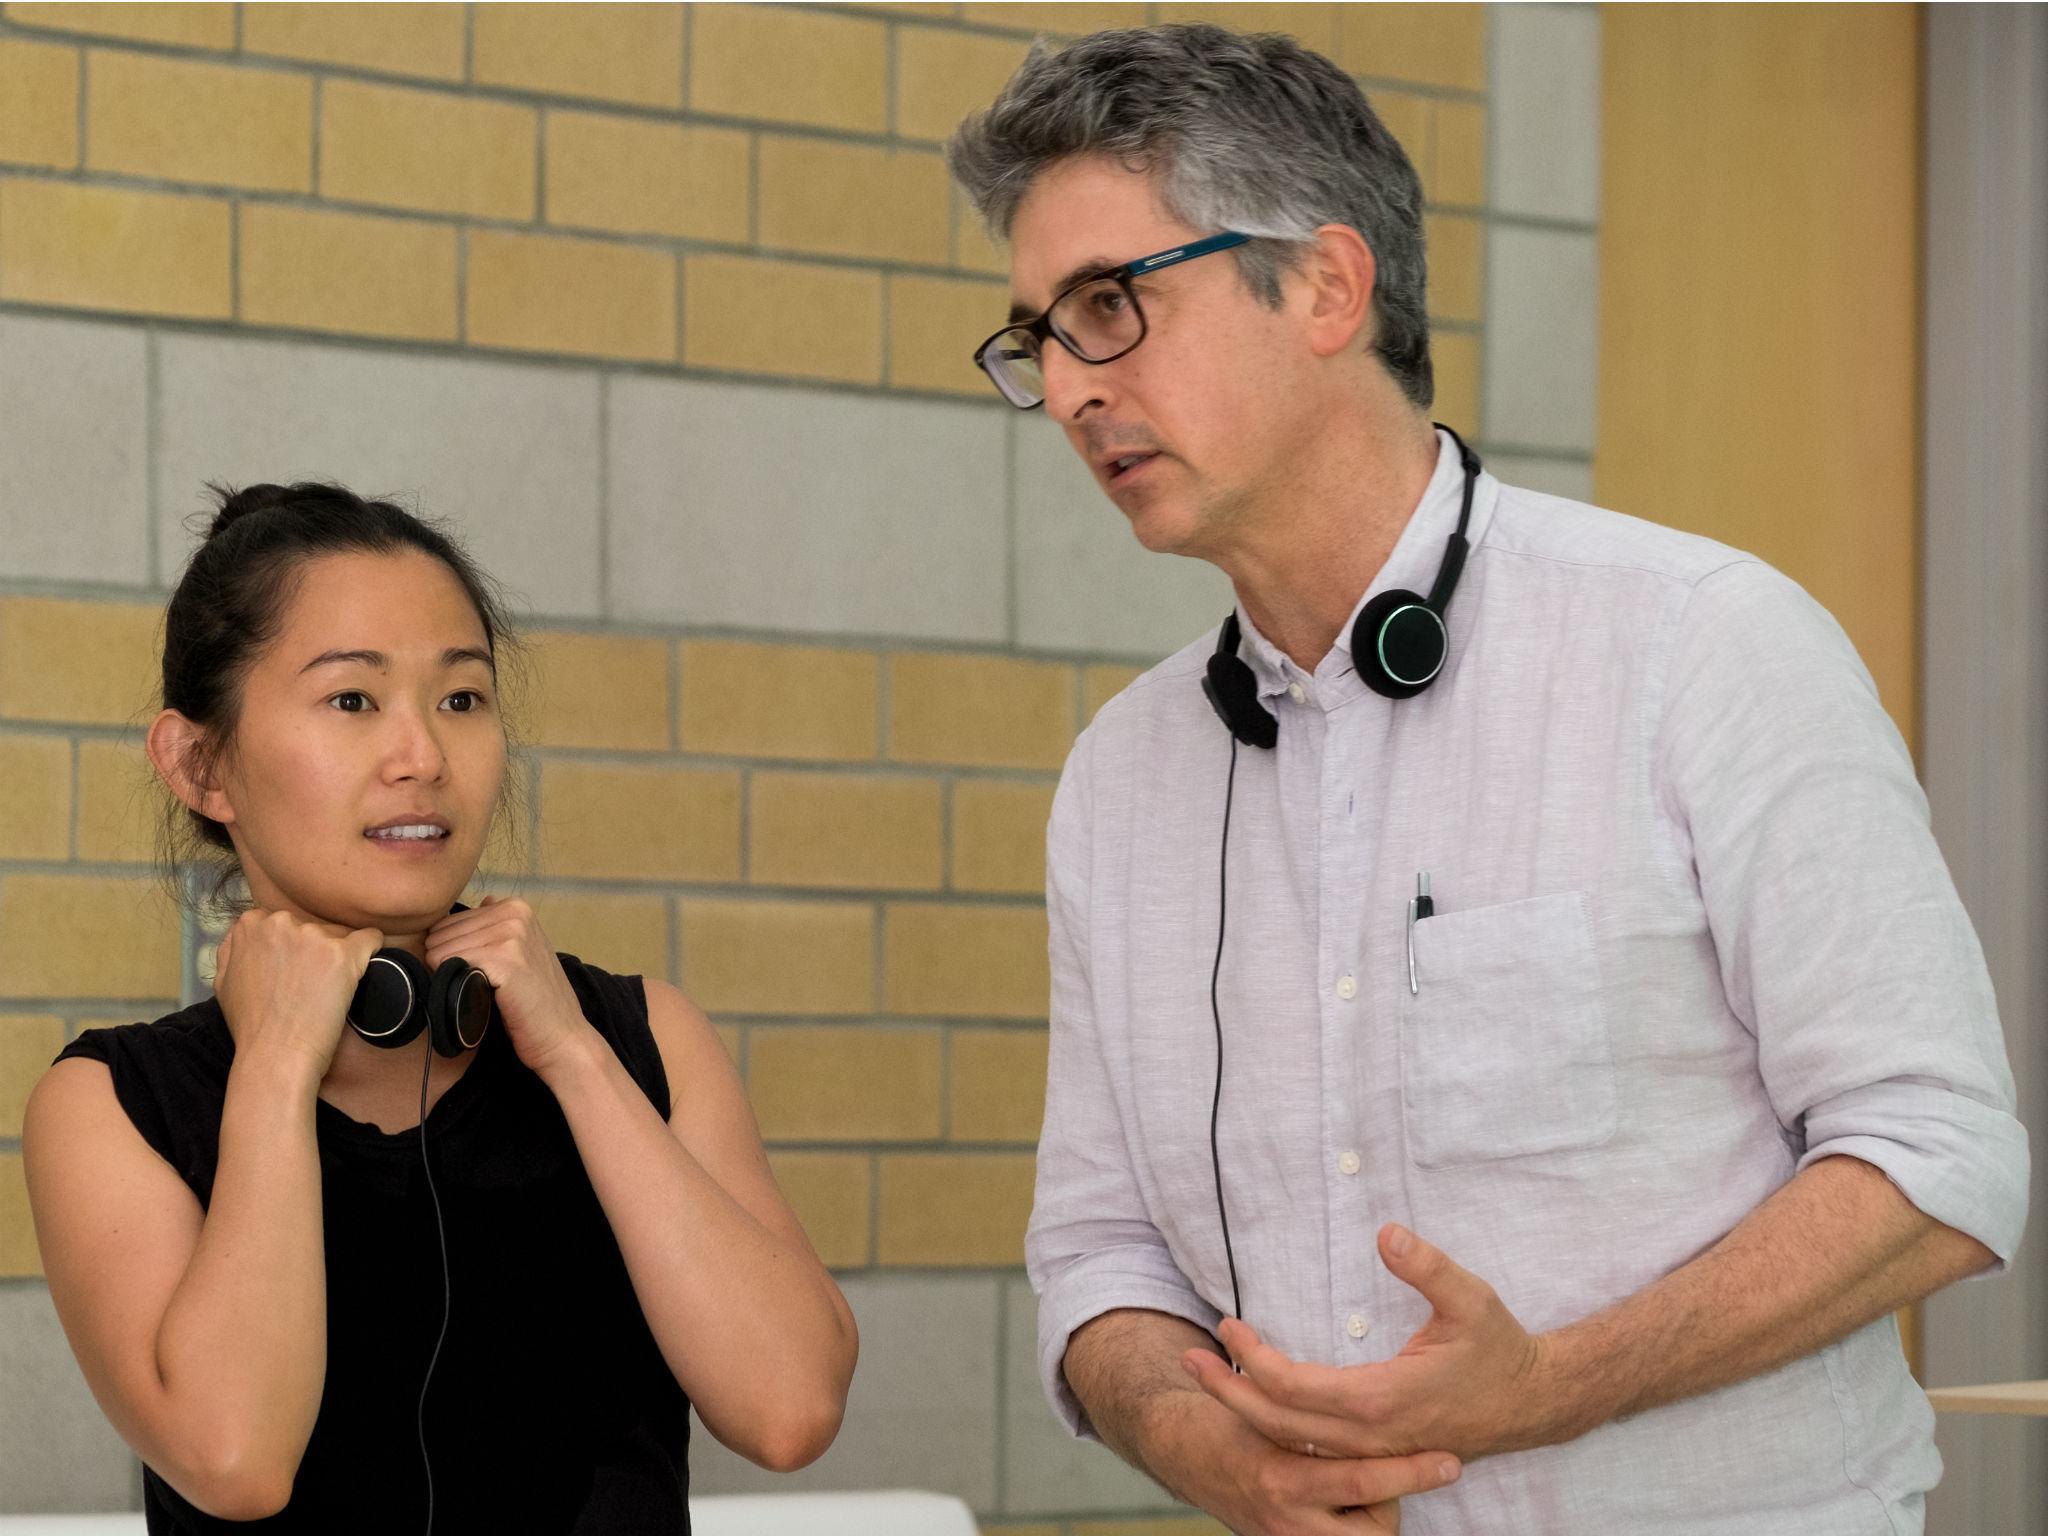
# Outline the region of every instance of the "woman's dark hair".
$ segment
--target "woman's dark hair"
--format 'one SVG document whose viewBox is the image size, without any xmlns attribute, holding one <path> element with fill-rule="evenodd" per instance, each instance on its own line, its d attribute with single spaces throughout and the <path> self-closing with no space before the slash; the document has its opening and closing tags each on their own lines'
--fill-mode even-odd
<svg viewBox="0 0 2048 1536">
<path fill-rule="evenodd" d="M 441 561 L 462 585 L 484 629 L 503 699 L 508 673 L 520 677 L 525 652 L 496 583 L 482 571 L 449 531 L 388 501 L 363 499 L 337 484 L 302 482 L 289 485 L 259 484 L 239 490 L 209 485 L 219 502 L 202 542 L 191 557 L 171 597 L 164 620 L 161 707 L 176 710 L 200 728 L 184 767 L 203 783 L 233 751 L 247 675 L 258 658 L 277 637 L 310 561 L 342 553 L 399 554 L 415 550 Z M 164 872 L 176 886 L 187 869 L 198 874 L 198 899 L 219 902 L 241 869 L 226 827 L 168 795 L 159 848 Z M 496 815 L 513 814 L 521 775 L 508 770 Z M 508 723 L 508 750 L 516 744 Z"/>
</svg>

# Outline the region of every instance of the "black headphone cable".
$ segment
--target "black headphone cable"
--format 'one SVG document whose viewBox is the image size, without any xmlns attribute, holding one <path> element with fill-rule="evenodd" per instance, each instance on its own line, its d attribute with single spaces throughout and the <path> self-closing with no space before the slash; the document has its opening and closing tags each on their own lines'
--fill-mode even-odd
<svg viewBox="0 0 2048 1536">
<path fill-rule="evenodd" d="M 431 1168 L 426 1127 L 428 1085 L 434 1053 L 430 1038 L 422 1041 L 425 1050 L 421 1086 L 419 1131 L 423 1169 L 433 1205 L 439 1242 L 444 1289 L 444 1309 L 441 1325 L 423 1382 L 418 1406 L 417 1427 L 427 1489 L 427 1511 L 426 1536 L 431 1536 L 433 1527 L 434 1499 L 433 1479 L 425 1432 L 424 1415 L 428 1390 L 445 1338 L 452 1309 L 452 1291 L 444 1220 Z"/>
<path fill-rule="evenodd" d="M 1229 832 L 1239 743 L 1233 734 L 1219 865 L 1219 922 L 1217 946 L 1211 982 L 1212 1016 L 1215 1024 L 1216 1070 L 1210 1129 L 1211 1150 L 1219 1217 L 1232 1289 L 1233 1313 L 1241 1322 L 1243 1316 L 1239 1284 L 1231 1243 L 1221 1175 L 1218 1130 L 1223 1072 L 1223 1039 L 1218 992 L 1227 910 L 1227 861 Z"/>
</svg>

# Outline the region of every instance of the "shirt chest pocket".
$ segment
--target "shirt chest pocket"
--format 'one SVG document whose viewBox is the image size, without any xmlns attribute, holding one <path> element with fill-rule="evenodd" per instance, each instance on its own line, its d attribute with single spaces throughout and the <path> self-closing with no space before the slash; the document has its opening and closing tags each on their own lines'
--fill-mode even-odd
<svg viewBox="0 0 2048 1536">
<path fill-rule="evenodd" d="M 1619 1121 L 1612 1042 L 1601 993 L 1598 962 L 1583 896 L 1569 893 L 1444 914 L 1416 922 L 1413 932 L 1417 993 L 1403 999 L 1400 1028 L 1404 1109 L 1410 1154 L 1421 1167 L 1439 1167 L 1593 1147 L 1612 1137 Z"/>
</svg>

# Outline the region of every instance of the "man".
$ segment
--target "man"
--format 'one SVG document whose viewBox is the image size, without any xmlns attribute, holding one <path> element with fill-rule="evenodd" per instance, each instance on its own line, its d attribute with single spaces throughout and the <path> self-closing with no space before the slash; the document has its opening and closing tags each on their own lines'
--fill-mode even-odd
<svg viewBox="0 0 2048 1536">
<path fill-rule="evenodd" d="M 1291 43 L 1195 26 L 1106 33 L 1031 58 L 949 145 L 951 167 L 1012 257 L 1013 321 L 978 356 L 1008 400 L 1052 415 L 1146 548 L 1211 560 L 1234 582 L 1234 621 L 1153 669 L 1102 710 L 1071 753 L 1048 830 L 1053 1042 L 1028 1263 L 1040 1300 L 1040 1368 L 1056 1410 L 1189 1501 L 1258 1536 L 1394 1529 L 1423 1533 L 1916 1532 L 1940 1462 L 1890 1314 L 1935 1288 L 2010 1260 L 2025 1216 L 2026 1148 L 1984 963 L 1931 837 L 1910 762 L 1847 638 L 1795 584 L 1737 550 L 1496 482 L 1432 425 L 1419 182 L 1344 73 Z"/>
</svg>

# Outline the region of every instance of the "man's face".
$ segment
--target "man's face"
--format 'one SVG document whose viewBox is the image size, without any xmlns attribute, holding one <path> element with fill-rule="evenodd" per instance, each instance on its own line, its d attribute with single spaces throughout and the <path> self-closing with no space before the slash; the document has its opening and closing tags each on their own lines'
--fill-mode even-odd
<svg viewBox="0 0 2048 1536">
<path fill-rule="evenodd" d="M 1168 267 L 1133 282 L 1148 327 L 1137 349 L 1107 364 L 1086 364 L 1049 339 L 1043 350 L 1047 410 L 1147 548 L 1203 557 L 1225 546 L 1286 443 L 1281 423 L 1305 354 L 1291 311 L 1265 308 L 1245 286 L 1228 251 Z M 1028 314 L 1038 314 L 1075 279 L 1220 232 L 1188 227 L 1161 209 L 1149 178 L 1098 156 L 1063 161 L 1039 176 L 1019 206 L 1011 231 L 1013 301 Z"/>
</svg>

